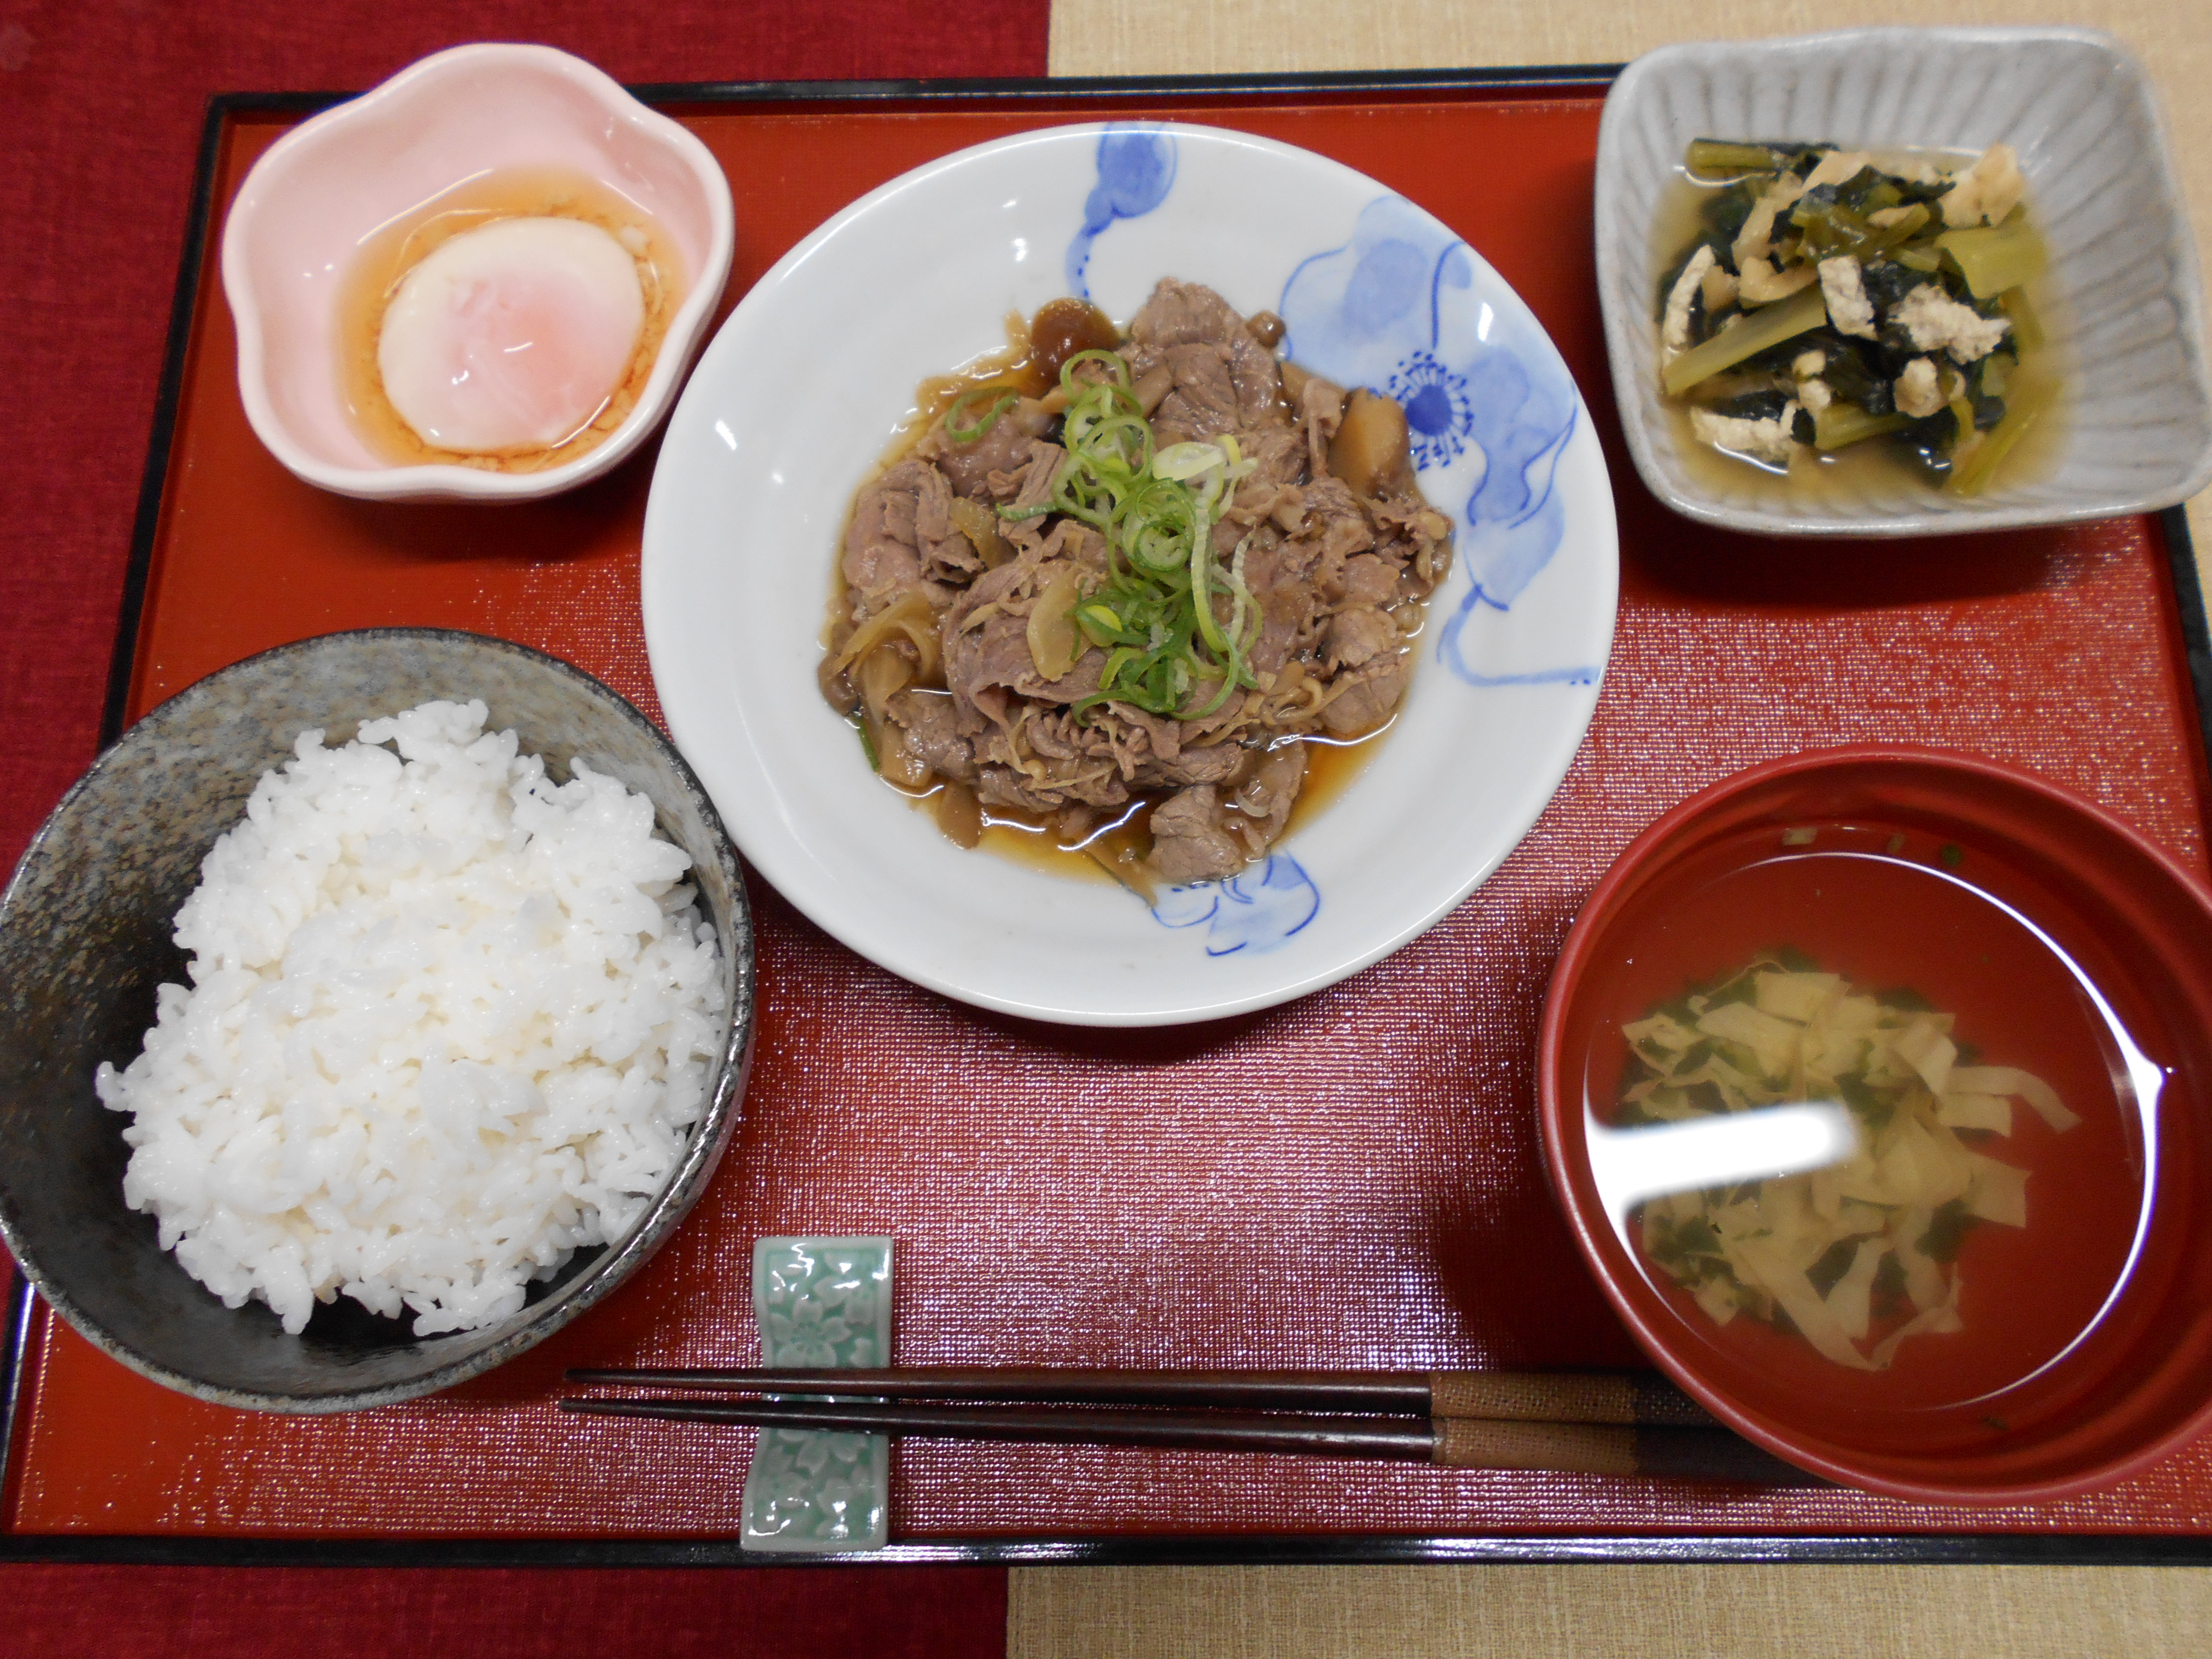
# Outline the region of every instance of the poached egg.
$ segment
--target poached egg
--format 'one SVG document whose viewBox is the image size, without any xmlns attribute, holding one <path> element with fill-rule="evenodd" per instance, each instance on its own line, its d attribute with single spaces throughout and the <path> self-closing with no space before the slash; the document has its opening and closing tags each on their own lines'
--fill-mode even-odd
<svg viewBox="0 0 2212 1659">
<path fill-rule="evenodd" d="M 646 301 L 635 258 L 613 235 L 594 225 L 562 216 L 506 218 L 450 238 L 416 265 L 402 281 L 385 311 L 376 357 L 386 396 L 400 417 L 428 444 L 461 453 L 498 454 L 552 448 L 589 424 L 627 377 L 645 320 Z"/>
</svg>

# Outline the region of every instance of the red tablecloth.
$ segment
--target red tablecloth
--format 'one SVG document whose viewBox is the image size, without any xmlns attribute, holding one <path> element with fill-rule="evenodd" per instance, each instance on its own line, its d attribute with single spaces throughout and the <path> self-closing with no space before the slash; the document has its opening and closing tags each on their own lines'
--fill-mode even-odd
<svg viewBox="0 0 2212 1659">
<path fill-rule="evenodd" d="M 10 868 L 47 811 L 93 757 L 206 100 L 225 89 L 364 88 L 427 53 L 470 40 L 538 40 L 585 56 L 625 82 L 1043 75 L 1048 0 L 972 0 L 953 11 L 877 0 L 586 4 L 575 0 L 470 0 L 435 6 L 392 0 L 228 0 L 189 7 L 154 0 L 28 0 L 0 12 L 0 129 L 9 152 L 0 174 L 0 867 Z M 780 1656 L 859 1651 L 942 1656 L 1003 1652 L 1005 1581 L 1000 1571 L 675 1572 L 159 1569 L 0 1565 L 1 1650 L 45 1655 L 313 1656 L 398 1648 L 444 1653 Z"/>
</svg>

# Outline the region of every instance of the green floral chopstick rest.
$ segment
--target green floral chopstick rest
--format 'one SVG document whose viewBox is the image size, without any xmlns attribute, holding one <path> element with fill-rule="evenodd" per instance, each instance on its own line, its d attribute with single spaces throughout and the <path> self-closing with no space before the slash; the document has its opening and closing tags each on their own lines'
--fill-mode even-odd
<svg viewBox="0 0 2212 1659">
<path fill-rule="evenodd" d="M 890 1363 L 892 1240 L 884 1237 L 783 1238 L 756 1240 L 751 1292 L 765 1366 L 878 1368 Z M 741 1547 L 748 1551 L 802 1553 L 880 1549 L 887 1540 L 889 1437 L 874 1435 L 763 1429 L 744 1484 Z"/>
</svg>

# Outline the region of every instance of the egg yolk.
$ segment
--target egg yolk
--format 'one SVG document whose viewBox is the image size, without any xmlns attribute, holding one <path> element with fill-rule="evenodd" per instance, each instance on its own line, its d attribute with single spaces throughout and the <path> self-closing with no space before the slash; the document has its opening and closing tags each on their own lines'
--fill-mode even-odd
<svg viewBox="0 0 2212 1659">
<path fill-rule="evenodd" d="M 586 427 L 626 378 L 644 321 L 645 302 L 635 259 L 612 236 L 594 225 L 561 217 L 520 217 L 499 221 L 448 240 L 410 270 L 386 307 L 378 338 L 378 362 L 387 398 L 406 424 L 430 445 L 459 453 L 493 454 L 552 447 Z"/>
</svg>

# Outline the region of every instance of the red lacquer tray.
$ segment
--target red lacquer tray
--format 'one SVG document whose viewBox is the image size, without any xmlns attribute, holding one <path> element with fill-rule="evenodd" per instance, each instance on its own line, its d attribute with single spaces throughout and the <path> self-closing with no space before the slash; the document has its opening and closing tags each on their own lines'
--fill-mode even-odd
<svg viewBox="0 0 2212 1659">
<path fill-rule="evenodd" d="M 984 1014 L 913 988 L 831 943 L 759 882 L 760 1039 L 741 1132 L 712 1189 L 672 1243 L 619 1295 L 515 1364 L 448 1395 L 349 1417 L 298 1420 L 231 1412 L 165 1392 L 107 1360 L 31 1302 L 12 1322 L 16 1407 L 0 1553 L 300 1559 L 733 1560 L 750 1431 L 557 1418 L 551 1406 L 563 1367 L 744 1363 L 757 1354 L 748 1286 L 750 1242 L 761 1234 L 889 1234 L 897 1240 L 896 1358 L 902 1363 L 1428 1367 L 1623 1365 L 1638 1355 L 1583 1272 L 1545 1187 L 1534 1127 L 1532 1049 L 1547 974 L 1576 909 L 1616 853 L 1657 814 L 1714 779 L 1781 753 L 1854 740 L 1930 742 L 2030 766 L 2104 804 L 2200 872 L 2206 868 L 2207 775 L 2189 653 L 2203 648 L 2203 614 L 2179 514 L 2045 532 L 1863 546 L 1753 541 L 1696 527 L 1661 510 L 1637 483 L 1611 414 L 1588 230 L 1602 71 L 1279 83 L 660 89 L 729 173 L 739 229 L 732 301 L 807 230 L 861 192 L 932 156 L 1022 128 L 1108 114 L 1218 122 L 1322 151 L 1404 192 L 1467 236 L 1533 306 L 1573 369 L 1604 438 L 1621 514 L 1620 634 L 1595 724 L 1551 808 L 1499 872 L 1432 932 L 1349 981 L 1282 1009 L 1168 1033 L 1054 1030 Z M 892 1558 L 1225 1559 L 1741 1556 L 2009 1560 L 2212 1559 L 2212 1441 L 2119 1487 L 2061 1504 L 1976 1512 L 1856 1495 L 1214 1455 L 904 1443 L 896 1454 Z M 520 639 L 575 660 L 653 712 L 636 599 L 640 527 L 653 455 L 554 501 L 502 508 L 368 505 L 317 492 L 287 475 L 252 436 L 240 404 L 214 234 L 243 173 L 308 103 L 235 97 L 214 110 L 111 714 L 123 720 L 252 651 L 333 629 L 400 623 L 462 627 Z"/>
</svg>

